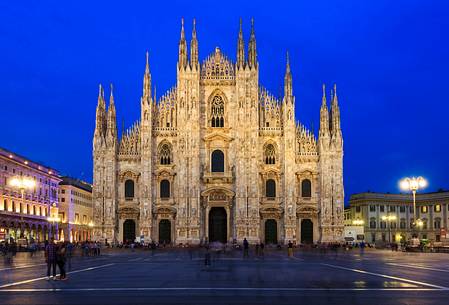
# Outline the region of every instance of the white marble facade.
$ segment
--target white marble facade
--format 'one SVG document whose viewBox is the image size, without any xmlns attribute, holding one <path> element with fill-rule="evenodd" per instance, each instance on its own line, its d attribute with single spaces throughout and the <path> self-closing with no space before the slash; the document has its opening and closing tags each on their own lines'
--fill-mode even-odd
<svg viewBox="0 0 449 305">
<path fill-rule="evenodd" d="M 336 242 L 343 240 L 343 143 L 340 125 L 340 116 L 336 88 L 332 89 L 330 107 L 328 108 L 324 86 L 320 114 L 320 128 L 318 137 L 295 119 L 295 105 L 289 61 L 287 57 L 283 97 L 278 99 L 259 84 L 259 67 L 257 59 L 255 31 L 252 24 L 250 39 L 246 51 L 241 27 L 238 35 L 237 59 L 234 63 L 224 55 L 218 47 L 201 64 L 198 59 L 198 44 L 194 22 L 189 51 L 182 23 L 177 69 L 177 83 L 158 100 L 153 96 L 148 56 L 144 75 L 140 119 L 119 137 L 117 132 L 115 106 L 111 87 L 109 106 L 107 110 L 103 89 L 100 85 L 93 144 L 94 180 L 93 190 L 94 206 L 94 239 L 111 242 L 120 242 L 143 236 L 145 241 L 198 244 L 205 241 L 242 241 L 245 237 L 251 242 L 285 243 L 291 240 L 297 243 Z"/>
</svg>

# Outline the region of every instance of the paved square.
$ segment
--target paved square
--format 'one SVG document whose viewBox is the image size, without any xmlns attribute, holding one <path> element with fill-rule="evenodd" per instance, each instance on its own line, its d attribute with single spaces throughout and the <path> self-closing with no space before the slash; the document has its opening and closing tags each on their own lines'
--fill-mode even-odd
<svg viewBox="0 0 449 305">
<path fill-rule="evenodd" d="M 45 281 L 46 268 L 41 255 L 31 259 L 27 255 L 19 254 L 12 265 L 0 264 L 0 304 L 7 304 L 148 304 L 343 304 L 447 304 L 449 297 L 449 263 L 447 254 L 402 253 L 377 250 L 369 250 L 362 254 L 357 250 L 321 253 L 296 250 L 293 258 L 288 258 L 284 250 L 267 250 L 264 259 L 251 258 L 243 260 L 241 251 L 232 251 L 213 258 L 211 266 L 204 266 L 204 250 L 191 251 L 174 249 L 157 250 L 152 257 L 151 251 L 122 249 L 106 252 L 99 257 L 74 257 L 68 281 Z"/>
</svg>

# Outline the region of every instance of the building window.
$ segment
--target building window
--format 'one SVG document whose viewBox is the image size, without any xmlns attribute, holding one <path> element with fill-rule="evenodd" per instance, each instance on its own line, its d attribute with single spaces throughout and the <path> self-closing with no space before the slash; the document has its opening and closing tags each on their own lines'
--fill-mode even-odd
<svg viewBox="0 0 449 305">
<path fill-rule="evenodd" d="M 61 202 L 65 202 L 65 198 L 61 198 Z"/>
<path fill-rule="evenodd" d="M 374 243 L 375 243 L 376 240 L 375 235 L 376 237 L 375 233 L 372 233 L 371 236 L 371 242 Z"/>
<path fill-rule="evenodd" d="M 217 95 L 213 98 L 212 102 L 211 113 L 211 127 L 224 127 L 224 103 L 222 97 Z"/>
<path fill-rule="evenodd" d="M 33 213 L 31 214 L 36 215 L 36 206 L 33 205 Z"/>
<path fill-rule="evenodd" d="M 65 194 L 65 190 L 63 188 L 61 191 L 62 194 Z"/>
<path fill-rule="evenodd" d="M 134 198 L 134 181 L 129 179 L 125 181 L 125 198 L 129 198 L 130 199 Z"/>
<path fill-rule="evenodd" d="M 391 230 L 392 229 L 396 229 L 397 225 L 397 223 L 395 222 L 391 222 L 390 225 Z"/>
<path fill-rule="evenodd" d="M 400 208 L 399 209 L 401 213 L 405 213 L 405 206 L 400 206 Z"/>
<path fill-rule="evenodd" d="M 160 185 L 160 197 L 163 198 L 169 198 L 170 196 L 170 182 L 168 180 L 164 179 L 165 180 L 161 180 Z"/>
<path fill-rule="evenodd" d="M 301 191 L 302 197 L 309 198 L 311 197 L 311 181 L 308 179 L 303 179 L 301 183 Z"/>
<path fill-rule="evenodd" d="M 395 212 L 396 210 L 396 206 L 390 206 L 389 209 L 390 212 Z"/>
<path fill-rule="evenodd" d="M 385 206 L 384 205 L 380 205 L 380 212 L 385 212 Z"/>
<path fill-rule="evenodd" d="M 75 222 L 78 223 L 80 222 L 80 218 L 78 213 L 75 213 Z"/>
<path fill-rule="evenodd" d="M 428 209 L 427 210 L 427 206 L 422 206 L 421 209 L 421 213 L 427 213 Z"/>
<path fill-rule="evenodd" d="M 272 144 L 268 144 L 265 149 L 264 154 L 265 164 L 275 164 L 275 150 L 273 145 Z"/>
<path fill-rule="evenodd" d="M 380 227 L 381 229 L 385 229 L 386 227 L 386 222 L 385 221 L 381 221 L 380 223 Z"/>
<path fill-rule="evenodd" d="M 376 220 L 375 218 L 371 218 L 370 221 L 370 229 L 376 229 Z"/>
<path fill-rule="evenodd" d="M 0 202 L 0 210 L 2 211 L 7 209 L 7 201 L 5 198 L 5 200 Z"/>
<path fill-rule="evenodd" d="M 374 205 L 370 205 L 370 212 L 375 212 L 376 210 L 376 206 Z"/>
<path fill-rule="evenodd" d="M 441 205 L 440 204 L 436 204 L 434 207 L 434 212 L 441 212 Z"/>
<path fill-rule="evenodd" d="M 272 179 L 268 179 L 266 182 L 266 197 L 271 198 L 277 197 L 276 196 L 276 184 L 274 180 Z"/>
<path fill-rule="evenodd" d="M 355 208 L 357 213 L 360 213 L 361 211 L 361 207 L 360 206 L 356 206 Z"/>
<path fill-rule="evenodd" d="M 211 171 L 214 172 L 224 172 L 224 153 L 220 150 L 215 150 L 212 152 L 211 161 Z"/>
<path fill-rule="evenodd" d="M 441 227 L 441 219 L 439 218 L 435 218 L 434 223 L 434 229 L 440 229 Z"/>
<path fill-rule="evenodd" d="M 403 218 L 401 218 L 400 221 L 400 229 L 405 229 L 406 227 L 406 220 Z"/>
<path fill-rule="evenodd" d="M 170 165 L 172 160 L 171 159 L 171 151 L 170 146 L 166 143 L 164 143 L 161 147 L 159 151 L 160 163 L 162 165 Z"/>
</svg>

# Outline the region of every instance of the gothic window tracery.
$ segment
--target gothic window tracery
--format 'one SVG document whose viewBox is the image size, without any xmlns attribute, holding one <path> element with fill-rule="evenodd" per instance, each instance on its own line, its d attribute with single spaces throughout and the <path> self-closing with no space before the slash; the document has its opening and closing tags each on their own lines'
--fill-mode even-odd
<svg viewBox="0 0 449 305">
<path fill-rule="evenodd" d="M 264 154 L 265 164 L 275 164 L 275 160 L 276 158 L 275 153 L 275 149 L 273 145 L 272 144 L 268 144 L 265 149 Z"/>
<path fill-rule="evenodd" d="M 171 157 L 171 151 L 170 146 L 166 143 L 162 145 L 159 152 L 160 164 L 163 165 L 170 165 L 172 160 Z"/>
<path fill-rule="evenodd" d="M 221 96 L 215 95 L 212 101 L 211 110 L 211 127 L 224 127 L 224 102 Z"/>
</svg>

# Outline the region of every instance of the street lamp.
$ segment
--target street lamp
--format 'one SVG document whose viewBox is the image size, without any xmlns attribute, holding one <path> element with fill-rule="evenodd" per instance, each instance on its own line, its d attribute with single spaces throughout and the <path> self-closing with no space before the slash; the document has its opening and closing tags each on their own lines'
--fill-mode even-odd
<svg viewBox="0 0 449 305">
<path fill-rule="evenodd" d="M 58 208 L 54 202 L 50 209 L 50 216 L 46 220 L 52 224 L 52 237 L 54 238 L 56 234 L 55 233 L 55 232 L 57 228 L 55 228 L 55 223 L 59 223 L 61 220 L 61 219 L 58 214 Z M 57 239 L 56 237 L 55 239 Z"/>
<path fill-rule="evenodd" d="M 400 181 L 400 185 L 401 189 L 412 192 L 413 198 L 414 226 L 422 226 L 422 221 L 419 220 L 419 223 L 416 217 L 416 193 L 418 190 L 427 186 L 427 182 L 423 177 L 419 176 L 420 177 L 410 177 L 412 178 L 407 177 L 403 179 Z M 421 225 L 418 224 L 421 223 Z"/>
<path fill-rule="evenodd" d="M 353 225 L 362 226 L 364 225 L 364 220 L 357 219 L 352 221 Z"/>
<path fill-rule="evenodd" d="M 384 215 L 380 218 L 384 221 L 387 221 L 388 223 L 388 229 L 389 239 L 389 243 L 391 243 L 391 222 L 396 221 L 397 218 L 396 215 Z"/>
<path fill-rule="evenodd" d="M 16 177 L 12 177 L 9 181 L 8 183 L 10 187 L 17 189 L 19 189 L 21 193 L 21 206 L 25 205 L 25 201 L 24 196 L 25 190 L 30 190 L 35 188 L 36 184 L 36 182 L 32 179 L 28 177 L 25 177 L 20 176 Z M 12 212 L 17 212 L 15 211 L 14 211 Z"/>
</svg>

